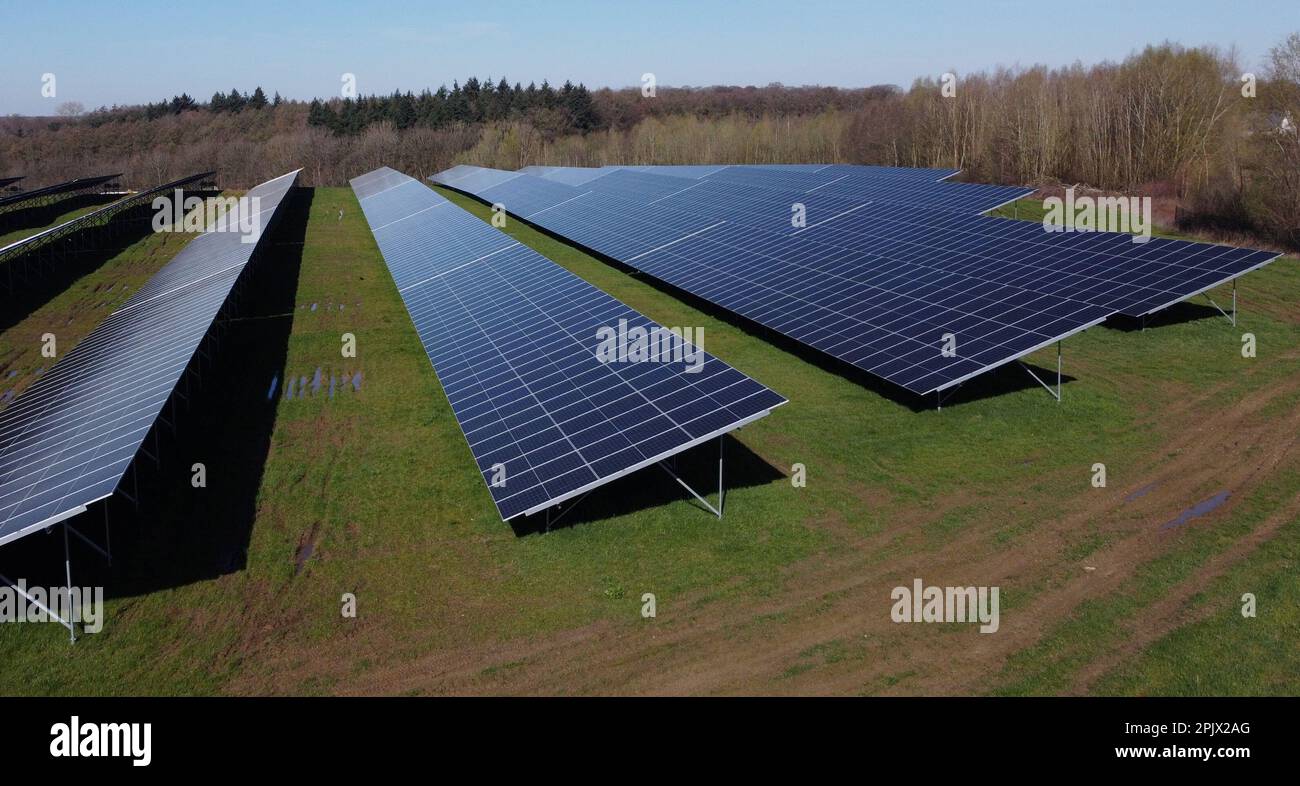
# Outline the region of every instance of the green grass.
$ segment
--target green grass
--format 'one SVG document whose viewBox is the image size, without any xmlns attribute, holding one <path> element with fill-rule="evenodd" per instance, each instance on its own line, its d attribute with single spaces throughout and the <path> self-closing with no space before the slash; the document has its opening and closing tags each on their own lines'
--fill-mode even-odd
<svg viewBox="0 0 1300 786">
<path fill-rule="evenodd" d="M 518 535 L 499 519 L 354 197 L 348 189 L 316 189 L 308 223 L 287 335 L 283 371 L 296 376 L 362 370 L 365 382 L 358 393 L 270 402 L 274 415 L 242 570 L 184 577 L 240 501 L 221 499 L 239 471 L 234 437 L 175 460 L 181 471 L 196 459 L 209 463 L 210 488 L 195 492 L 179 469 L 160 506 L 172 534 L 147 547 L 151 559 L 177 562 L 170 585 L 109 601 L 107 631 L 70 647 L 56 626 L 0 626 L 0 693 L 327 693 L 347 689 L 350 680 L 427 655 L 601 625 L 623 630 L 639 624 L 642 592 L 657 594 L 659 625 L 715 604 L 745 610 L 782 594 L 792 567 L 850 554 L 863 558 L 864 569 L 888 572 L 893 558 L 941 553 L 977 525 L 986 551 L 1013 549 L 1033 539 L 1069 502 L 1089 493 L 1089 466 L 1106 461 L 1112 485 L 1128 484 L 1159 459 L 1161 409 L 1192 391 L 1222 386 L 1211 407 L 1294 376 L 1294 365 L 1266 357 L 1298 346 L 1300 277 L 1294 262 L 1274 264 L 1243 281 L 1243 327 L 1257 334 L 1263 358 L 1250 362 L 1239 357 L 1239 334 L 1221 320 L 1193 320 L 1138 333 L 1099 327 L 1066 341 L 1064 402 L 1059 404 L 1011 366 L 969 387 L 940 412 L 885 397 L 513 220 L 505 231 L 661 324 L 703 327 L 705 349 L 788 397 L 792 403 L 738 433 L 728 456 L 752 450 L 755 481 L 731 489 L 721 523 L 680 494 L 665 473 L 639 472 L 590 497 L 576 513 L 594 518 L 541 535 Z M 1224 545 L 1214 537 L 1194 535 L 1114 596 L 1100 600 L 1023 652 L 995 690 L 1050 693 L 1112 642 L 1108 632 Z M 1171 637 L 1103 684 L 1111 692 L 1186 692 L 1178 642 Z M 1287 628 L 1262 614 L 1254 629 L 1216 618 L 1179 633 L 1210 660 L 1232 656 L 1214 637 L 1237 636 L 1245 651 L 1273 657 Z M 1240 580 L 1277 605 L 1295 601 L 1282 579 L 1290 554 L 1281 537 L 1238 569 Z M 794 680 L 865 662 L 860 641 L 817 642 L 776 678 Z M 1099 530 L 1081 533 L 1047 557 L 1053 565 L 1081 559 L 1106 544 Z M 253 403 L 267 391 L 268 378 L 234 378 L 216 383 Z M 71 296 L 43 306 L 23 335 L 80 307 Z M 169 239 L 150 237 L 121 255 L 162 263 Z M 706 489 L 714 454 L 703 447 L 682 469 Z M 905 686 L 921 666 L 903 659 L 897 673 L 865 687 L 870 691 Z M 1050 585 L 1031 580 L 1007 593 L 1009 607 L 1022 606 Z M 240 408 L 213 414 L 212 432 L 239 434 Z M 784 477 L 796 461 L 808 467 L 808 488 L 794 488 Z M 112 275 L 113 262 L 76 283 L 83 294 Z M 485 667 L 481 676 L 496 678 L 523 670 L 514 660 Z M 358 594 L 358 619 L 340 617 L 340 594 Z M 1264 516 L 1278 498 L 1252 495 L 1248 516 Z M 916 521 L 864 553 L 863 538 L 894 531 L 899 521 Z M 298 573 L 294 554 L 306 539 L 315 543 L 314 555 Z M 340 357 L 340 335 L 356 334 L 358 358 Z M 482 218 L 489 209 L 458 194 L 442 193 Z M 136 559 L 123 578 L 140 581 L 153 567 Z M 788 615 L 755 615 L 754 626 L 780 626 Z M 1278 692 L 1296 692 L 1296 682 L 1279 678 L 1267 684 Z M 1054 366 L 1055 351 L 1030 360 Z M 624 510 L 623 500 L 653 500 Z"/>
</svg>

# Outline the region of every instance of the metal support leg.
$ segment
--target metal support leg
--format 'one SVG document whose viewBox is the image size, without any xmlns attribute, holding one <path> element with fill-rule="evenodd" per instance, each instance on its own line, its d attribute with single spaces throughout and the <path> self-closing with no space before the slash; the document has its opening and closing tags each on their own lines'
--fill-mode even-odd
<svg viewBox="0 0 1300 786">
<path fill-rule="evenodd" d="M 951 397 L 964 383 L 959 383 L 958 385 L 954 386 L 948 391 L 948 395 L 945 397 L 943 390 L 936 390 L 936 401 L 937 403 L 936 408 L 937 412 L 942 410 L 942 402 Z"/>
<path fill-rule="evenodd" d="M 1237 324 L 1237 285 L 1235 277 L 1232 282 L 1232 319 L 1231 321 L 1234 328 Z"/>
<path fill-rule="evenodd" d="M 718 486 L 718 495 L 719 499 L 718 506 L 718 518 L 721 519 L 724 506 L 724 484 L 723 467 L 724 455 L 725 435 L 720 435 L 719 437 Z"/>
<path fill-rule="evenodd" d="M 65 554 L 65 568 L 66 584 L 68 592 L 69 605 L 71 608 L 72 584 L 70 564 L 70 556 L 68 536 L 68 526 L 65 521 L 63 528 L 63 535 Z M 70 637 L 71 643 L 75 643 L 76 639 L 75 630 L 75 620 L 68 620 L 69 624 Z"/>
</svg>

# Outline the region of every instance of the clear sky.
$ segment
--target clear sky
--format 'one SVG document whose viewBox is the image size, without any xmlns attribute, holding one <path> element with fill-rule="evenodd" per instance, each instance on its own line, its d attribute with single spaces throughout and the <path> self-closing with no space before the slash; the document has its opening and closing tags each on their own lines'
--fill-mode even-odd
<svg viewBox="0 0 1300 786">
<path fill-rule="evenodd" d="M 63 101 L 79 101 L 87 107 L 154 101 L 185 91 L 204 102 L 217 90 L 262 88 L 294 98 L 338 95 L 343 72 L 355 74 L 360 93 L 416 91 L 473 75 L 523 81 L 582 81 L 590 87 L 639 85 L 643 73 L 652 72 L 660 85 L 752 84 L 907 85 L 917 76 L 1040 63 L 1051 65 L 1119 59 L 1144 45 L 1169 40 L 1188 45 L 1235 46 L 1246 69 L 1257 68 L 1269 48 L 1300 27 L 1300 2 L 1289 0 L 1255 2 L 1066 0 L 1058 2 L 820 2 L 816 0 L 705 2 L 584 2 L 576 0 L 393 3 L 244 1 L 159 3 L 142 0 L 0 0 L 0 114 L 50 114 Z M 42 97 L 42 76 L 55 74 L 56 97 Z"/>
</svg>

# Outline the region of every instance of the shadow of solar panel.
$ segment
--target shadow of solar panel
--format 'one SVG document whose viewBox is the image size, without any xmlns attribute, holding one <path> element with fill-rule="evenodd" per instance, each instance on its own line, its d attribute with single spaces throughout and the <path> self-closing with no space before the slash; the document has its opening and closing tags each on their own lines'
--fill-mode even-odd
<svg viewBox="0 0 1300 786">
<path fill-rule="evenodd" d="M 597 355 L 602 328 L 661 331 L 655 323 L 528 248 L 453 205 L 417 181 L 390 190 L 404 194 L 401 205 L 377 195 L 360 202 L 418 333 L 503 520 L 537 512 L 764 416 L 785 399 L 721 361 L 685 343 L 680 335 L 661 333 L 667 357 L 658 362 L 603 362 Z M 358 179 L 363 186 L 380 175 L 371 173 Z"/>
<path fill-rule="evenodd" d="M 166 282 L 155 286 L 153 279 L 55 364 L 0 415 L 0 544 L 8 542 L 81 510 L 115 491 L 258 244 L 238 244 L 238 235 L 230 233 L 243 256 L 243 263 L 224 253 L 226 240 L 214 239 L 211 232 L 192 240 L 159 274 Z M 249 191 L 263 196 L 263 229 L 269 225 L 283 197 L 296 178 L 296 171 Z M 221 257 L 220 263 L 208 265 L 202 261 L 213 255 Z"/>
</svg>

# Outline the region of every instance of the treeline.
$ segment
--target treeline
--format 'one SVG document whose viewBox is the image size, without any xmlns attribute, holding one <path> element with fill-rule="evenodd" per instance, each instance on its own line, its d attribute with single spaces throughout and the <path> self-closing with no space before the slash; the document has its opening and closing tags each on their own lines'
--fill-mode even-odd
<svg viewBox="0 0 1300 786">
<path fill-rule="evenodd" d="M 267 100 L 263 92 L 219 94 L 204 106 L 180 96 L 152 107 L 106 110 L 53 127 L 45 118 L 0 118 L 0 171 L 29 174 L 32 186 L 94 171 L 125 171 L 127 184 L 143 186 L 204 169 L 217 168 L 222 185 L 242 188 L 301 165 L 304 185 L 344 185 L 355 175 L 386 164 L 421 178 L 459 162 L 512 169 L 531 164 L 585 165 L 619 164 L 836 162 L 962 168 L 964 179 L 1055 188 L 1073 184 L 1110 191 L 1161 196 L 1198 221 L 1300 248 L 1300 32 L 1281 42 L 1251 78 L 1229 53 L 1167 44 L 1150 47 L 1119 62 L 1054 69 L 1036 67 L 918 80 L 906 90 L 885 86 L 851 90 L 819 87 L 659 88 L 649 97 L 638 88 L 590 91 L 582 85 L 549 86 L 471 79 L 434 91 L 311 102 Z"/>
<path fill-rule="evenodd" d="M 435 91 L 424 90 L 419 94 L 397 92 L 389 96 L 363 96 L 356 99 L 313 100 L 309 108 L 307 124 L 328 129 L 338 134 L 356 135 L 374 125 L 387 124 L 400 131 L 415 127 L 440 129 L 459 124 L 486 124 L 509 120 L 527 122 L 555 136 L 571 133 L 583 134 L 606 127 L 606 121 L 594 104 L 591 92 L 584 86 L 566 81 L 558 90 L 547 82 L 511 85 L 504 77 L 496 83 L 471 77 L 462 85 L 456 81 L 450 90 L 444 86 Z"/>
<path fill-rule="evenodd" d="M 89 113 L 79 121 L 64 120 L 52 122 L 49 126 L 53 131 L 70 122 L 82 122 L 96 128 L 109 123 L 128 123 L 142 120 L 151 121 L 170 115 L 177 115 L 191 111 L 208 111 L 213 113 L 238 112 L 247 109 L 257 110 L 270 106 L 279 106 L 285 101 L 277 91 L 272 99 L 268 99 L 262 87 L 257 86 L 251 94 L 234 89 L 228 94 L 217 91 L 207 104 L 200 103 L 186 92 L 156 103 L 150 103 L 139 106 L 111 107 L 103 106 Z"/>
<path fill-rule="evenodd" d="M 390 96 L 364 96 L 357 99 L 312 100 L 307 123 L 342 134 L 356 135 L 374 125 L 386 123 L 400 131 L 414 127 L 439 129 L 458 124 L 526 123 L 551 140 L 569 134 L 586 134 L 596 131 L 630 129 L 646 118 L 685 115 L 707 118 L 743 114 L 752 118 L 768 116 L 799 116 L 834 110 L 849 111 L 866 101 L 898 95 L 898 87 L 886 86 L 858 89 L 772 85 L 762 87 L 655 88 L 651 97 L 640 88 L 588 90 L 584 85 L 566 81 L 558 90 L 545 81 L 524 86 L 518 82 L 483 80 L 472 77 L 463 83 L 417 94 L 396 92 Z"/>
</svg>

